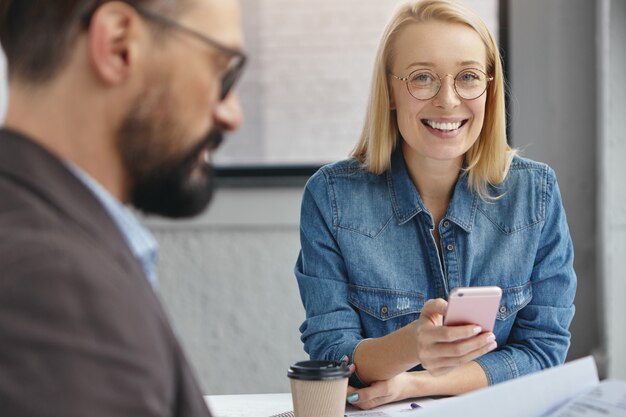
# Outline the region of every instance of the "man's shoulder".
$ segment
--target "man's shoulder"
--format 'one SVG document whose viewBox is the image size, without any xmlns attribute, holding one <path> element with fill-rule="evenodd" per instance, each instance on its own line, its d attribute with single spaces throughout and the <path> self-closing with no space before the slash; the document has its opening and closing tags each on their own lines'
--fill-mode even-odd
<svg viewBox="0 0 626 417">
<path fill-rule="evenodd" d="M 107 275 L 111 281 L 115 281 L 116 276 L 133 273 L 133 268 L 125 268 L 125 263 L 132 263 L 132 255 L 124 256 L 115 256 L 120 253 L 125 253 L 122 248 L 110 250 L 110 243 L 91 231 L 60 206 L 18 182 L 7 180 L 0 176 L 0 193 L 3 197 L 0 201 L 0 268 L 3 272 L 3 279 L 8 280 L 14 277 L 65 276 L 65 283 L 69 283 L 73 280 L 81 280 L 81 286 L 88 282 L 94 285 L 100 285 L 95 277 Z"/>
<path fill-rule="evenodd" d="M 0 268 L 4 271 L 0 280 L 0 337 L 3 341 L 5 356 L 13 358 L 10 362 L 0 359 L 4 375 L 0 379 L 18 378 L 27 390 L 41 390 L 45 398 L 52 391 L 38 378 L 52 372 L 59 389 L 73 392 L 78 402 L 88 408 L 87 399 L 106 396 L 111 400 L 127 406 L 134 402 L 136 407 L 148 407 L 148 402 L 163 411 L 170 407 L 176 394 L 175 381 L 172 377 L 179 354 L 174 335 L 169 329 L 166 318 L 146 282 L 119 267 L 104 251 L 94 250 L 71 236 L 57 235 L 50 238 L 36 230 L 18 237 L 13 243 L 0 235 Z M 92 380 L 113 381 L 133 388 L 133 395 L 106 384 L 92 384 Z M 35 372 L 28 365 L 28 357 L 37 358 L 39 371 Z M 90 405 L 97 409 L 113 406 L 96 401 Z M 23 401 L 10 398 L 23 407 Z"/>
</svg>

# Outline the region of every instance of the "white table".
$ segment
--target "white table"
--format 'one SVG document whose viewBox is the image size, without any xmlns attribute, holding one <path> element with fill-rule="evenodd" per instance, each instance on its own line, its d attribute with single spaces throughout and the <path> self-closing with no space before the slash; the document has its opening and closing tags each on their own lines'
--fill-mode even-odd
<svg viewBox="0 0 626 417">
<path fill-rule="evenodd" d="M 205 399 L 214 417 L 267 417 L 293 410 L 291 397 L 291 393 L 280 393 L 278 394 L 253 394 L 231 395 L 218 395 L 206 396 Z M 347 417 L 363 417 L 367 416 L 376 417 L 384 417 L 391 416 L 395 413 L 401 411 L 403 416 L 411 417 L 412 413 L 407 412 L 411 409 L 411 403 L 416 403 L 425 408 L 435 400 L 427 399 L 414 399 L 399 402 L 379 407 L 371 411 L 363 411 L 351 406 L 347 406 L 346 413 Z M 436 400 L 439 402 L 443 400 Z"/>
<path fill-rule="evenodd" d="M 283 393 L 279 394 L 256 394 L 234 395 L 218 395 L 206 396 L 205 399 L 214 417 L 266 417 L 288 411 L 293 409 L 291 397 L 291 393 Z"/>
<path fill-rule="evenodd" d="M 460 396 L 437 400 L 423 399 L 408 400 L 379 407 L 369 411 L 360 411 L 350 406 L 346 411 L 346 416 L 353 417 L 446 417 L 471 416 L 492 417 L 516 417 L 545 416 L 547 412 L 599 385 L 599 381 L 595 362 L 592 357 L 586 357 L 552 368 L 511 380 L 483 389 L 471 392 Z M 209 396 L 205 398 L 215 417 L 266 417 L 292 410 L 291 396 L 288 392 L 281 394 L 229 395 Z M 419 404 L 423 409 L 410 409 L 411 402 Z"/>
</svg>

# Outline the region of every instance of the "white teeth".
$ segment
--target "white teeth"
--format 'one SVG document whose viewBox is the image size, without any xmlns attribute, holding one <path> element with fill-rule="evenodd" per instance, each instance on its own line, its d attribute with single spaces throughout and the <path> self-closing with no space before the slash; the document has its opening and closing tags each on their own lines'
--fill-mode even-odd
<svg viewBox="0 0 626 417">
<path fill-rule="evenodd" d="M 459 129 L 462 123 L 460 122 L 438 122 L 429 120 L 425 120 L 426 124 L 428 124 L 432 128 L 444 131 L 450 131 L 454 130 Z"/>
</svg>

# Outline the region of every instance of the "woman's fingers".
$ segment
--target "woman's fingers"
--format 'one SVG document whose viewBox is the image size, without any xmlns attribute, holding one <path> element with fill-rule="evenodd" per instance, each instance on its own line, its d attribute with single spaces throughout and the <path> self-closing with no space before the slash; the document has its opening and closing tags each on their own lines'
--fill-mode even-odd
<svg viewBox="0 0 626 417">
<path fill-rule="evenodd" d="M 375 382 L 367 388 L 348 390 L 352 393 L 348 397 L 348 402 L 361 409 L 369 409 L 391 402 L 396 401 L 403 398 L 403 391 L 406 387 L 406 376 L 404 372 L 388 380 Z"/>
<path fill-rule="evenodd" d="M 493 333 L 487 333 L 454 342 L 443 343 L 439 343 L 432 346 L 432 351 L 426 351 L 423 356 L 422 363 L 422 367 L 430 372 L 434 375 L 438 369 L 450 368 L 450 370 L 455 367 L 462 365 L 483 355 L 488 352 L 494 350 L 497 346 Z"/>
<path fill-rule="evenodd" d="M 443 319 L 445 315 L 447 308 L 448 302 L 443 299 L 439 298 L 437 299 L 431 299 L 426 302 L 422 308 L 422 310 L 420 313 L 420 320 L 427 320 L 433 325 L 442 325 Z"/>
<path fill-rule="evenodd" d="M 482 328 L 480 326 L 472 325 L 465 325 L 461 326 L 423 326 L 420 330 L 420 336 L 426 339 L 431 343 L 454 342 L 474 337 L 482 332 Z"/>
<path fill-rule="evenodd" d="M 415 345 L 420 364 L 433 375 L 440 375 L 481 356 L 497 347 L 494 334 L 490 332 L 483 332 L 482 327 L 475 325 L 443 326 L 443 318 L 446 313 L 448 303 L 442 299 L 432 299 L 425 302 L 419 318 L 415 323 Z"/>
</svg>

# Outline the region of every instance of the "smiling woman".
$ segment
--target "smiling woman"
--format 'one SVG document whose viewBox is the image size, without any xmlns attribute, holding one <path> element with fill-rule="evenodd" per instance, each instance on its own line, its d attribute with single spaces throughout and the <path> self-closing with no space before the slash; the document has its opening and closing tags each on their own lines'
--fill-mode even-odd
<svg viewBox="0 0 626 417">
<path fill-rule="evenodd" d="M 397 56 L 391 66 L 393 72 L 400 73 L 410 71 L 421 76 L 430 75 L 433 85 L 425 96 L 422 91 L 426 88 L 416 88 L 416 82 L 411 82 L 410 89 L 401 88 L 398 82 L 390 84 L 392 106 L 396 112 L 397 127 L 404 140 L 402 144 L 405 158 L 413 161 L 408 166 L 413 175 L 420 176 L 414 172 L 419 167 L 428 167 L 431 160 L 458 160 L 457 165 L 461 164 L 467 151 L 476 144 L 484 124 L 486 99 L 487 75 L 479 76 L 489 70 L 494 71 L 493 59 L 488 62 L 485 45 L 477 32 L 467 25 L 435 21 L 428 21 L 423 23 L 406 26 L 395 40 L 393 50 Z M 469 75 L 473 80 L 462 82 L 460 77 Z M 485 137 L 483 142 L 492 142 L 491 138 Z M 444 74 L 442 82 L 437 72 Z M 457 88 L 470 84 L 469 88 Z M 500 139 L 506 139 L 503 134 Z"/>
<path fill-rule="evenodd" d="M 547 165 L 519 157 L 506 139 L 503 72 L 498 48 L 488 28 L 475 13 L 455 0 L 408 1 L 397 10 L 383 34 L 375 60 L 369 101 L 362 133 L 352 158 L 322 167 L 306 184 L 302 203 L 300 237 L 302 250 L 294 268 L 307 316 L 301 327 L 303 345 L 312 359 L 351 360 L 356 366 L 346 398 L 358 407 L 368 408 L 409 397 L 459 394 L 562 363 L 569 347 L 576 278 L 573 268 L 573 248 L 555 175 Z M 503 293 L 494 331 L 484 331 L 478 325 L 443 326 L 448 296 L 455 287 L 499 286 Z"/>
</svg>

